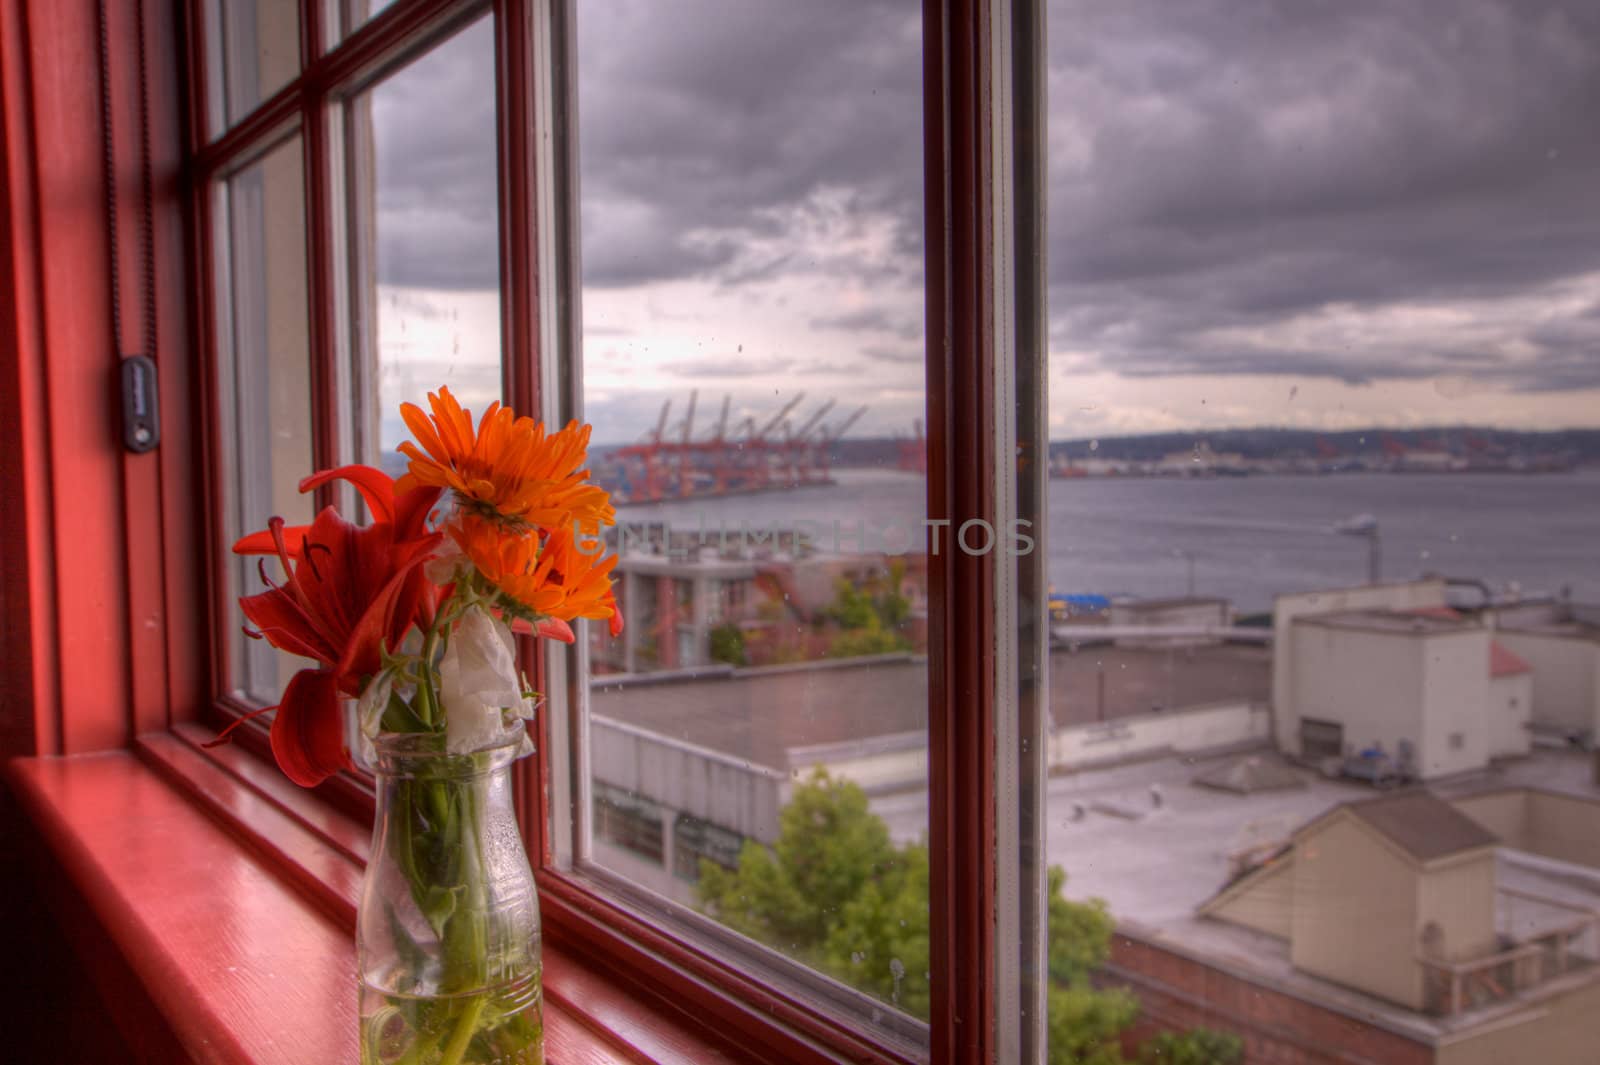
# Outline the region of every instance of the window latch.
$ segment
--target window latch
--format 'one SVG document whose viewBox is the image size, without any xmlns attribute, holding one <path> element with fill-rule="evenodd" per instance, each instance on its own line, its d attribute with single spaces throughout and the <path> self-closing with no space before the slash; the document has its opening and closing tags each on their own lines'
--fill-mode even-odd
<svg viewBox="0 0 1600 1065">
<path fill-rule="evenodd" d="M 129 451 L 142 454 L 153 450 L 160 442 L 159 404 L 156 363 L 147 355 L 132 355 L 121 359 L 120 371 L 123 436 L 124 444 Z"/>
</svg>

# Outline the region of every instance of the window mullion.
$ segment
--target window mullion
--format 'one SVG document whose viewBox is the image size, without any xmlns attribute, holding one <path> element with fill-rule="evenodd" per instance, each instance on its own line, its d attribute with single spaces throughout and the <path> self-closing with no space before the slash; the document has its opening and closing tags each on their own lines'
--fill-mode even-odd
<svg viewBox="0 0 1600 1065">
<path fill-rule="evenodd" d="M 1003 0 L 992 7 L 991 144 L 994 276 L 996 305 L 993 327 L 997 352 L 996 421 L 999 437 L 992 476 L 997 487 L 999 528 L 1020 533 L 1000 538 L 1011 548 L 995 554 L 999 585 L 997 613 L 996 886 L 996 1049 L 1000 1062 L 1044 1062 L 1047 1048 L 1046 856 L 1043 809 L 1048 731 L 1048 631 L 1042 606 L 1047 601 L 1045 505 L 1048 415 L 1043 282 L 1043 10 L 1038 0 Z"/>
<path fill-rule="evenodd" d="M 541 326 L 544 298 L 539 282 L 543 272 L 540 245 L 544 228 L 538 209 L 537 128 L 533 102 L 538 91 L 535 81 L 535 12 L 528 0 L 496 0 L 494 5 L 498 214 L 502 372 L 504 401 L 514 410 L 538 416 L 541 411 Z M 529 852 L 538 867 L 548 862 L 553 847 L 546 808 L 552 744 L 548 739 L 537 744 L 536 755 L 516 767 L 515 785 Z M 519 638 L 519 657 L 538 691 L 551 691 L 550 665 L 532 638 Z"/>
<path fill-rule="evenodd" d="M 313 415 L 313 456 L 316 469 L 327 469 L 344 461 L 340 438 L 341 425 L 338 362 L 339 341 L 335 283 L 336 236 L 333 197 L 335 163 L 331 147 L 330 126 L 326 102 L 319 93 L 308 93 L 303 100 L 301 117 L 305 151 L 306 210 L 308 287 L 307 294 L 309 352 L 311 364 Z M 315 491 L 316 510 L 334 503 L 335 485 L 325 485 Z"/>
<path fill-rule="evenodd" d="M 996 126 L 1005 108 L 996 91 L 995 6 L 984 0 L 927 0 L 924 18 L 929 519 L 950 521 L 952 534 L 965 522 L 982 521 L 998 532 L 1007 532 L 996 473 L 1010 469 L 1010 455 L 1002 455 L 1000 409 L 1010 383 L 999 294 L 1007 272 L 997 260 L 1009 222 L 996 208 Z M 1014 649 L 1015 623 L 1001 615 L 1000 566 L 1008 553 L 970 554 L 952 544 L 930 555 L 929 809 L 932 1002 L 931 1056 L 935 1065 L 984 1065 L 1001 1060 L 996 1007 L 1020 1002 L 1016 986 L 997 987 L 997 978 L 1017 979 L 1016 967 L 997 970 L 1001 906 L 1015 906 L 997 891 L 997 744 L 1003 714 L 1015 715 L 1014 698 L 1001 691 L 997 655 Z"/>
</svg>

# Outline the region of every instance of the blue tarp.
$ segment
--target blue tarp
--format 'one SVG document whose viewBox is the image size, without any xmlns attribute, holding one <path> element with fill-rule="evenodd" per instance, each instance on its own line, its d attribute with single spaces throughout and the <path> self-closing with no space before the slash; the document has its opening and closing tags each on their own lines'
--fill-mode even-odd
<svg viewBox="0 0 1600 1065">
<path fill-rule="evenodd" d="M 1070 594 L 1050 593 L 1049 600 L 1052 604 L 1060 603 L 1076 610 L 1085 611 L 1095 611 L 1108 609 L 1110 605 L 1110 599 L 1104 595 L 1081 594 Z"/>
</svg>

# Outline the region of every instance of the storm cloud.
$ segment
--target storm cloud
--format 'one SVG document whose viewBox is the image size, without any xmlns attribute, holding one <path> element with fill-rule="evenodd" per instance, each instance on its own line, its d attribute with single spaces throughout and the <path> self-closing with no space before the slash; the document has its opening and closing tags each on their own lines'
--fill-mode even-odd
<svg viewBox="0 0 1600 1065">
<path fill-rule="evenodd" d="M 1511 0 L 1287 3 L 1263 0 L 1121 1 L 1051 4 L 1050 85 L 1050 294 L 1052 347 L 1087 365 L 1131 375 L 1289 373 L 1358 382 L 1457 373 L 1527 390 L 1600 385 L 1600 323 L 1579 313 L 1600 272 L 1600 133 L 1591 116 L 1600 104 L 1600 6 Z"/>
<path fill-rule="evenodd" d="M 1520 393 L 1600 387 L 1600 66 L 1600 3 L 1572 0 L 1053 0 L 1048 5 L 1048 296 L 1052 360 L 1069 371 L 1149 378 L 1170 375 L 1289 375 L 1358 383 L 1450 377 Z M 920 5 L 910 0 L 682 0 L 594 0 L 578 3 L 579 123 L 584 285 L 597 292 L 644 292 L 692 280 L 736 296 L 801 277 L 835 277 L 869 287 L 915 284 L 921 273 Z M 494 225 L 492 63 L 465 48 L 428 84 L 375 111 L 385 182 L 380 200 L 381 276 L 394 283 L 462 287 L 494 285 Z M 854 336 L 862 362 L 913 371 L 921 323 L 901 305 L 810 306 L 802 320 L 821 337 Z M 773 375 L 800 373 L 794 354 L 771 357 Z M 763 365 L 747 360 L 724 370 L 745 377 Z"/>
<path fill-rule="evenodd" d="M 350 133 L 357 158 L 368 150 L 368 127 L 361 119 L 362 110 L 370 113 L 371 180 L 365 184 L 360 167 L 353 172 L 357 196 L 372 196 L 376 204 L 372 242 L 380 284 L 448 290 L 494 289 L 498 283 L 498 255 L 493 26 L 485 17 L 382 81 L 358 99 Z"/>
</svg>

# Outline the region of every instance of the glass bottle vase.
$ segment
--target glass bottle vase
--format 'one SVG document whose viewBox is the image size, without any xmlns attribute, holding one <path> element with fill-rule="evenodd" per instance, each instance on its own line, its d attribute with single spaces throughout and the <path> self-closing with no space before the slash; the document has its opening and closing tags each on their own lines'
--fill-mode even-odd
<svg viewBox="0 0 1600 1065">
<path fill-rule="evenodd" d="M 519 727 L 495 745 L 465 754 L 447 753 L 443 734 L 383 734 L 373 750 L 377 800 L 372 849 L 364 880 L 357 931 L 362 1065 L 543 1065 L 541 938 L 537 891 L 515 817 L 510 769 L 525 740 Z"/>
</svg>

